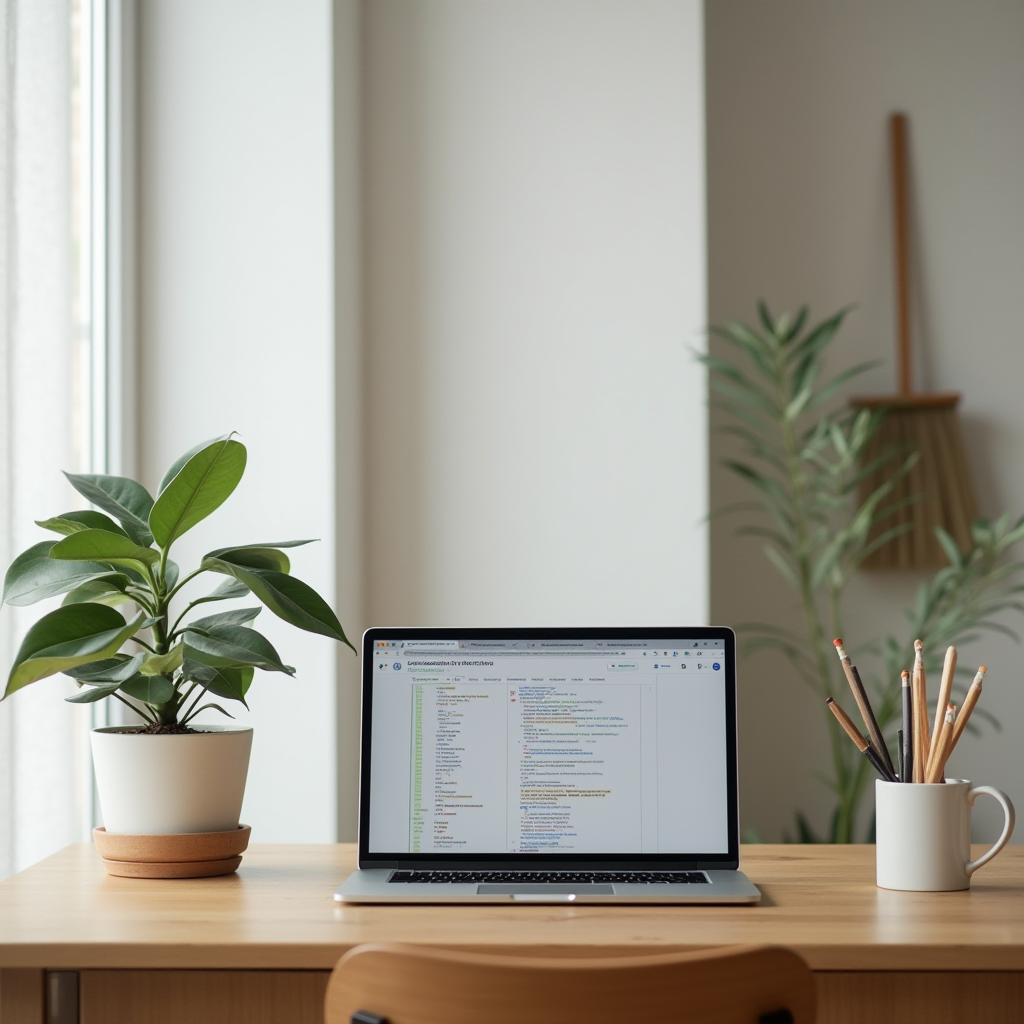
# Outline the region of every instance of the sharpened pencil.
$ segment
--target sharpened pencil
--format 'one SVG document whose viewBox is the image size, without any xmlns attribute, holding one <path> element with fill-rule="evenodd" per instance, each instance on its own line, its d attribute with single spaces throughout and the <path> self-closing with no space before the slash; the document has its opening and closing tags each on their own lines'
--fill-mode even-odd
<svg viewBox="0 0 1024 1024">
<path fill-rule="evenodd" d="M 980 666 L 976 675 L 967 693 L 954 725 L 954 729 L 952 741 L 952 746 L 954 749 L 981 694 L 983 681 L 987 670 L 985 666 Z"/>
<path fill-rule="evenodd" d="M 838 721 L 840 725 L 853 741 L 860 751 L 864 754 L 880 776 L 886 781 L 894 782 L 898 781 L 894 773 L 881 760 L 844 710 L 833 698 L 828 697 L 826 703 Z"/>
<path fill-rule="evenodd" d="M 939 784 L 944 783 L 944 772 L 946 760 L 951 749 L 951 744 L 956 712 L 955 704 L 948 704 L 941 731 L 938 735 L 933 736 L 932 754 L 926 782 L 932 784 Z"/>
<path fill-rule="evenodd" d="M 856 667 L 852 665 L 843 645 L 843 640 L 840 638 L 833 641 L 847 679 L 870 738 L 870 744 L 889 774 L 895 779 L 895 773 L 888 750 L 883 738 L 866 692 Z"/>
</svg>

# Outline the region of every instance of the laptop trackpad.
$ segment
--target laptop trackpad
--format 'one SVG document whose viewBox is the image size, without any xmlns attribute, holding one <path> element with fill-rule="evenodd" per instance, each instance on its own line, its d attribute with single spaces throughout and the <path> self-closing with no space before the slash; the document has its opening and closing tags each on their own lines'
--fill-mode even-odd
<svg viewBox="0 0 1024 1024">
<path fill-rule="evenodd" d="M 614 894 L 613 886 L 609 884 L 594 884 L 590 883 L 570 884 L 561 883 L 541 884 L 479 884 L 477 892 L 481 895 L 556 895 L 563 894 L 610 895 Z"/>
</svg>

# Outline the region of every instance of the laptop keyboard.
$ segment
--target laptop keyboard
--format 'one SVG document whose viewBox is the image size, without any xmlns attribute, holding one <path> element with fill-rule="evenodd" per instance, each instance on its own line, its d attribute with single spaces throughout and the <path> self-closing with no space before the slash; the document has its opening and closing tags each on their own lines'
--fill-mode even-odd
<svg viewBox="0 0 1024 1024">
<path fill-rule="evenodd" d="M 595 884 L 599 883 L 644 884 L 709 884 L 709 878 L 701 871 L 613 871 L 496 871 L 414 870 L 410 871 L 394 871 L 387 881 L 393 883 L 436 884 L 502 883 L 544 884 L 549 883 Z"/>
</svg>

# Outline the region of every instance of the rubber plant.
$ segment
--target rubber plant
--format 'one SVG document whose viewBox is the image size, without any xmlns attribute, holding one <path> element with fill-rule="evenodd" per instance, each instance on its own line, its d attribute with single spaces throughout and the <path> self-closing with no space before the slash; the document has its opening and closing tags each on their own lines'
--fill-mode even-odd
<svg viewBox="0 0 1024 1024">
<path fill-rule="evenodd" d="M 244 704 L 256 670 L 294 675 L 268 639 L 251 626 L 264 607 L 293 626 L 351 645 L 332 609 L 311 587 L 290 574 L 290 560 L 285 550 L 312 542 L 307 540 L 229 545 L 208 552 L 194 570 L 183 576 L 170 556 L 174 543 L 223 504 L 242 479 L 248 453 L 232 434 L 204 442 L 182 455 L 167 471 L 154 498 L 141 483 L 121 476 L 64 474 L 71 484 L 97 510 L 74 510 L 36 523 L 60 538 L 40 541 L 18 556 L 6 572 L 2 602 L 20 607 L 64 594 L 62 606 L 42 616 L 26 634 L 9 673 L 3 697 L 58 672 L 74 678 L 80 690 L 66 700 L 83 704 L 112 697 L 129 705 L 154 732 L 188 731 L 188 723 L 208 707 L 232 717 L 214 698 Z M 224 578 L 214 590 L 186 602 L 182 595 L 185 585 L 205 573 Z M 252 595 L 261 604 L 195 616 L 198 607 Z"/>
<path fill-rule="evenodd" d="M 806 329 L 807 309 L 775 318 L 761 302 L 759 328 L 733 321 L 712 330 L 729 346 L 720 354 L 701 356 L 727 421 L 719 429 L 737 439 L 744 455 L 723 463 L 753 490 L 753 499 L 721 510 L 754 514 L 737 532 L 762 539 L 764 555 L 799 597 L 802 625 L 792 630 L 770 622 L 743 623 L 737 626 L 747 654 L 764 647 L 780 652 L 819 702 L 831 752 L 829 771 L 821 776 L 835 796 L 827 840 L 845 844 L 857 839 L 857 815 L 871 780 L 870 766 L 840 730 L 823 703 L 828 696 L 851 702 L 831 640 L 844 635 L 843 607 L 846 588 L 866 556 L 907 526 L 884 529 L 887 517 L 898 507 L 892 497 L 893 485 L 913 464 L 916 454 L 892 446 L 872 460 L 867 456 L 885 411 L 853 410 L 841 401 L 848 384 L 873 364 L 862 363 L 823 380 L 824 358 L 846 315 L 845 309 Z M 971 547 L 961 551 L 947 532 L 937 532 L 950 564 L 920 584 L 902 636 L 873 637 L 853 646 L 881 728 L 893 743 L 900 711 L 900 670 L 913 666 L 915 637 L 924 640 L 927 670 L 937 672 L 947 645 L 967 643 L 987 629 L 1013 634 L 997 617 L 1007 610 L 1023 611 L 1017 577 L 1023 563 L 1013 560 L 1012 549 L 1024 536 L 1024 520 L 1005 515 L 993 522 L 981 519 L 973 524 Z M 888 481 L 867 495 L 862 484 L 880 467 L 888 468 Z M 819 841 L 805 816 L 796 814 L 798 840 Z"/>
</svg>

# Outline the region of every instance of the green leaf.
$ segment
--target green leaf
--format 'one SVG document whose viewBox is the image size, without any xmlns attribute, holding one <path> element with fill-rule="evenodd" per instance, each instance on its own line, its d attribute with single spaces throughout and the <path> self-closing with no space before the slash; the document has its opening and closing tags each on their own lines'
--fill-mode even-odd
<svg viewBox="0 0 1024 1024">
<path fill-rule="evenodd" d="M 174 687 L 171 681 L 160 675 L 140 675 L 129 680 L 122 684 L 120 688 L 122 692 L 146 704 L 155 705 L 164 704 L 174 696 Z"/>
<path fill-rule="evenodd" d="M 248 587 L 237 579 L 229 578 L 224 581 L 207 596 L 199 599 L 195 603 L 204 602 L 214 600 L 224 600 L 242 598 L 248 596 L 250 592 Z"/>
<path fill-rule="evenodd" d="M 282 542 L 270 542 L 235 546 L 216 549 L 208 553 L 206 557 L 219 558 L 232 563 L 250 568 L 265 569 L 286 573 L 290 572 L 290 561 L 280 548 L 290 548 L 316 542 L 316 538 Z"/>
<path fill-rule="evenodd" d="M 180 573 L 179 567 L 177 563 L 167 558 L 165 566 L 165 587 L 168 592 L 172 591 L 177 584 Z"/>
<path fill-rule="evenodd" d="M 76 490 L 91 502 L 107 512 L 120 522 L 131 539 L 141 546 L 147 546 L 152 543 L 153 537 L 147 522 L 154 500 L 142 485 L 133 480 L 123 477 L 89 474 L 78 475 L 65 472 L 65 476 Z"/>
<path fill-rule="evenodd" d="M 89 529 L 57 541 L 50 550 L 50 559 L 83 561 L 88 560 L 99 561 L 144 571 L 159 561 L 159 553 L 152 548 L 135 544 L 131 539 L 101 530 Z"/>
<path fill-rule="evenodd" d="M 120 686 L 119 682 L 107 685 L 92 687 L 86 687 L 80 690 L 77 694 L 63 698 L 68 702 L 79 704 L 89 703 L 97 701 L 109 696 L 118 690 Z"/>
<path fill-rule="evenodd" d="M 231 439 L 231 434 L 206 443 L 187 460 L 161 490 L 160 494 L 149 515 L 149 525 L 158 544 L 165 549 L 178 537 L 215 511 L 231 494 L 243 475 L 246 463 L 246 449 L 241 443 Z"/>
<path fill-rule="evenodd" d="M 206 448 L 211 444 L 232 437 L 233 433 L 211 440 L 205 440 L 197 444 L 176 459 L 165 473 L 157 490 L 157 496 L 159 497 L 184 466 L 189 462 L 191 458 Z"/>
<path fill-rule="evenodd" d="M 110 576 L 89 581 L 68 592 L 64 598 L 62 604 L 67 605 L 88 602 L 94 602 L 114 607 L 132 600 L 124 591 L 129 582 L 128 577 L 122 574 L 111 574 Z"/>
<path fill-rule="evenodd" d="M 786 340 L 789 342 L 795 339 L 802 329 L 808 314 L 808 307 L 804 306 L 800 308 L 794 321 L 790 326 L 788 331 Z"/>
<path fill-rule="evenodd" d="M 4 697 L 37 680 L 85 664 L 111 658 L 134 633 L 144 616 L 142 612 L 127 624 L 116 610 L 97 604 L 77 604 L 59 608 L 43 617 L 31 627 L 21 645 L 9 675 Z"/>
<path fill-rule="evenodd" d="M 115 683 L 119 684 L 136 675 L 146 656 L 144 652 L 134 656 L 118 654 L 111 658 L 67 669 L 64 673 L 79 682 L 91 685 L 96 684 Z"/>
<path fill-rule="evenodd" d="M 186 611 L 204 603 L 241 598 L 248 596 L 250 592 L 248 588 L 238 580 L 228 579 L 208 595 L 191 601 Z"/>
<path fill-rule="evenodd" d="M 70 591 L 87 582 L 102 578 L 117 584 L 123 577 L 111 570 L 110 566 L 92 561 L 67 562 L 54 560 L 50 556 L 52 548 L 62 542 L 42 541 L 19 555 L 9 568 L 5 577 L 2 602 L 17 606 L 25 606 Z"/>
<path fill-rule="evenodd" d="M 817 357 L 832 340 L 842 323 L 846 315 L 852 307 L 846 307 L 831 317 L 818 324 L 799 342 L 794 346 L 787 358 L 790 362 Z"/>
<path fill-rule="evenodd" d="M 42 528 L 66 536 L 88 529 L 96 529 L 103 530 L 123 536 L 128 536 L 115 522 L 103 513 L 92 510 L 74 510 L 57 517 L 35 523 Z"/>
<path fill-rule="evenodd" d="M 940 527 L 935 529 L 935 535 L 941 546 L 947 558 L 952 566 L 959 567 L 964 564 L 964 560 L 963 555 L 952 536 L 945 530 Z"/>
<path fill-rule="evenodd" d="M 854 366 L 836 376 L 817 393 L 809 404 L 808 409 L 817 408 L 831 400 L 851 379 L 862 374 L 879 365 L 880 361 L 872 360 Z"/>
<path fill-rule="evenodd" d="M 779 551 L 770 545 L 765 545 L 763 549 L 765 554 L 787 581 L 794 587 L 798 587 L 798 582 L 792 568 Z"/>
<path fill-rule="evenodd" d="M 288 573 L 291 567 L 289 558 L 284 552 L 270 547 L 248 546 L 240 549 L 227 549 L 222 552 L 212 552 L 211 557 L 219 557 L 234 564 L 256 569 L 267 569 L 283 573 Z"/>
<path fill-rule="evenodd" d="M 249 665 L 268 671 L 276 671 L 294 675 L 295 669 L 282 663 L 279 656 L 270 641 L 256 631 L 243 626 L 221 624 L 209 628 L 203 633 L 196 633 L 188 626 L 188 641 L 190 648 L 201 653 L 207 664 L 228 666 Z"/>
<path fill-rule="evenodd" d="M 201 563 L 201 568 L 230 575 L 243 582 L 264 605 L 281 618 L 299 628 L 333 638 L 356 650 L 347 639 L 335 613 L 311 587 L 294 577 L 270 570 L 251 569 L 220 559 L 206 556 Z"/>
<path fill-rule="evenodd" d="M 219 705 L 211 702 L 203 705 L 199 707 L 194 711 L 188 715 L 186 719 L 182 720 L 181 724 L 186 724 L 198 715 L 201 711 L 208 709 L 213 709 L 234 720 L 235 715 L 232 715 Z"/>
<path fill-rule="evenodd" d="M 171 673 L 182 665 L 183 645 L 179 643 L 166 653 L 162 655 L 147 655 L 139 670 L 141 675 L 148 677 L 159 676 Z"/>
<path fill-rule="evenodd" d="M 247 707 L 245 696 L 254 675 L 254 669 L 250 667 L 227 667 L 207 664 L 208 657 L 186 643 L 183 665 L 183 678 L 194 681 L 217 696 L 240 701 Z"/>
<path fill-rule="evenodd" d="M 220 625 L 230 625 L 245 626 L 250 624 L 260 613 L 262 609 L 258 607 L 235 609 L 199 618 L 189 623 L 186 629 L 197 629 L 209 630 Z"/>
</svg>

